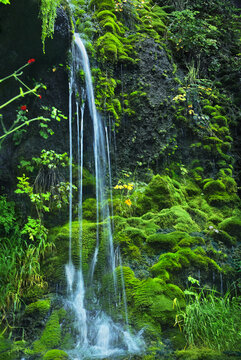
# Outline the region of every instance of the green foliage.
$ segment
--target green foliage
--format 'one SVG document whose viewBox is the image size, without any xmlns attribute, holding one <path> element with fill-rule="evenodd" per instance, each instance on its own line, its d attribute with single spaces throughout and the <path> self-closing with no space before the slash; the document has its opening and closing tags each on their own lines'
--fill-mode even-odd
<svg viewBox="0 0 241 360">
<path fill-rule="evenodd" d="M 6 5 L 6 4 L 10 4 L 10 0 L 0 0 L 0 3 L 2 3 Z"/>
<path fill-rule="evenodd" d="M 169 26 L 169 30 L 171 33 L 171 39 L 175 45 L 177 51 L 181 50 L 181 52 L 191 52 L 193 56 L 195 56 L 195 52 L 200 53 L 207 53 L 218 48 L 217 37 L 219 34 L 218 28 L 207 21 L 199 18 L 199 11 L 192 11 L 187 9 L 180 11 L 174 11 L 171 15 L 173 20 Z"/>
<path fill-rule="evenodd" d="M 40 15 L 40 16 L 42 20 L 42 37 L 43 51 L 45 54 L 45 41 L 47 37 L 53 38 L 55 20 L 57 15 L 57 9 L 61 1 L 62 0 L 41 0 Z"/>
<path fill-rule="evenodd" d="M 188 345 L 192 346 L 203 347 L 221 351 L 230 350 L 240 351 L 241 337 L 239 323 L 239 316 L 241 308 L 240 303 L 240 298 L 233 298 L 228 292 L 224 297 L 220 297 L 213 291 L 209 292 L 202 289 L 199 293 L 194 287 L 184 292 L 187 294 L 189 301 L 185 311 L 178 311 L 177 318 L 177 322 L 184 332 Z"/>
<path fill-rule="evenodd" d="M 34 316 L 44 316 L 49 312 L 50 308 L 50 300 L 39 300 L 26 306 L 25 311 L 26 314 L 31 314 Z"/>
<path fill-rule="evenodd" d="M 0 218 L 0 230 L 1 234 L 0 253 L 0 307 L 2 311 L 9 309 L 13 306 L 15 310 L 20 304 L 25 295 L 27 289 L 29 290 L 35 286 L 42 289 L 45 285 L 44 280 L 40 273 L 40 266 L 39 262 L 45 251 L 50 245 L 47 241 L 47 229 L 36 220 L 29 217 L 27 222 L 23 225 L 19 221 L 15 212 L 14 205 L 12 202 L 8 203 L 5 197 L 1 197 L 0 202 L 0 213 L 9 215 Z M 3 326 L 9 327 L 9 324 L 3 322 Z"/>
<path fill-rule="evenodd" d="M 68 355 L 65 351 L 61 350 L 59 350 L 53 349 L 55 350 L 50 350 L 44 355 L 43 360 L 67 360 L 69 359 Z"/>
<path fill-rule="evenodd" d="M 36 173 L 34 181 L 33 182 L 31 174 L 31 179 L 24 174 L 18 178 L 17 190 L 15 192 L 19 194 L 26 194 L 29 198 L 31 202 L 35 206 L 39 219 L 41 219 L 44 212 L 48 212 L 52 209 L 56 208 L 60 209 L 63 205 L 68 203 L 70 184 L 61 180 L 64 178 L 59 174 L 59 169 L 64 168 L 69 164 L 69 159 L 67 153 L 59 154 L 52 150 L 47 151 L 42 149 L 40 157 L 35 157 L 30 161 L 22 160 L 20 163 L 19 168 L 30 173 Z M 72 187 L 75 191 L 76 186 L 72 185 Z"/>
</svg>

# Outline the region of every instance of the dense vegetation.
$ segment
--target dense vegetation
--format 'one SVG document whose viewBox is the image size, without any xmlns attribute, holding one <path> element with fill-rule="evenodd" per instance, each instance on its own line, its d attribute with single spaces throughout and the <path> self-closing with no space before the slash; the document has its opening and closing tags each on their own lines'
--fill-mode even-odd
<svg viewBox="0 0 241 360">
<path fill-rule="evenodd" d="M 79 171 L 74 153 L 73 164 L 69 164 L 66 92 L 62 87 L 68 88 L 67 78 L 71 63 L 71 56 L 66 52 L 64 65 L 52 56 L 56 32 L 63 33 L 57 19 L 66 16 L 68 28 L 64 35 L 67 39 L 74 31 L 79 32 L 84 40 L 91 62 L 97 108 L 110 133 L 113 181 L 113 195 L 107 191 L 110 205 L 113 209 L 114 246 L 121 251 L 123 258 L 115 270 L 119 286 L 124 277 L 130 325 L 137 331 L 143 329 L 147 347 L 145 354 L 133 356 L 133 359 L 151 360 L 160 358 L 189 360 L 238 358 L 241 353 L 240 307 L 241 233 L 240 181 L 241 55 L 241 10 L 228 0 L 191 1 L 187 0 L 72 0 L 71 5 L 63 0 L 42 0 L 34 14 L 30 12 L 31 22 L 41 21 L 42 31 L 38 33 L 46 59 L 42 65 L 30 57 L 23 66 L 16 59 L 8 73 L 0 74 L 0 130 L 0 359 L 68 359 L 67 351 L 74 345 L 70 333 L 72 320 L 55 292 L 60 287 L 59 295 L 63 295 L 66 283 L 64 266 L 68 260 L 69 225 L 68 220 L 69 190 L 77 191 Z M 96 220 L 95 181 L 90 163 L 86 154 L 83 177 L 84 192 L 83 213 L 83 269 L 85 277 L 95 248 L 96 234 Z M 95 289 L 102 306 L 113 318 L 120 319 L 109 302 L 114 290 L 108 273 L 98 280 L 103 284 Z M 73 200 L 73 217 L 72 229 L 74 266 L 79 265 L 79 234 L 77 195 Z M 14 13 L 19 5 L 27 11 L 24 2 L 0 0 L 0 11 Z M 105 256 L 102 246 L 97 268 L 99 275 L 104 266 Z M 123 298 L 116 309 L 124 317 Z M 80 70 L 78 76 L 80 84 L 84 85 L 84 72 Z M 69 166 L 73 172 L 73 187 L 69 182 Z M 59 93 L 54 92 L 53 87 L 61 89 Z"/>
</svg>

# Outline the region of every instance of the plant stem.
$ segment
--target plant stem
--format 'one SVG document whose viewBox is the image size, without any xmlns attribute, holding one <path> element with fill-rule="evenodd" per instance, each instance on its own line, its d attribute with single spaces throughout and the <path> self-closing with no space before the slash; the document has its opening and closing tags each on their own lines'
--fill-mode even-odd
<svg viewBox="0 0 241 360">
<path fill-rule="evenodd" d="M 28 94 L 33 93 L 37 92 L 35 91 L 42 85 L 38 85 L 33 89 L 28 90 L 30 91 L 23 92 L 21 95 L 21 93 L 18 95 L 9 100 L 5 103 L 1 105 L 0 104 L 0 109 L 4 108 L 5 107 L 11 103 L 12 102 L 16 100 L 21 97 L 23 97 Z"/>
</svg>

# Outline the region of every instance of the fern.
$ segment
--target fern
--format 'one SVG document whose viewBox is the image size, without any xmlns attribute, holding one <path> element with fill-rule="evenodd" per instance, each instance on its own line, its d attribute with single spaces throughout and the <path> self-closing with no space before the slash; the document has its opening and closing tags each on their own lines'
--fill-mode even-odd
<svg viewBox="0 0 241 360">
<path fill-rule="evenodd" d="M 47 37 L 53 38 L 55 20 L 57 15 L 57 9 L 61 1 L 62 0 L 42 0 L 41 3 L 40 12 L 40 16 L 42 20 L 42 36 L 41 36 L 43 47 L 43 51 L 45 54 L 45 41 Z"/>
</svg>

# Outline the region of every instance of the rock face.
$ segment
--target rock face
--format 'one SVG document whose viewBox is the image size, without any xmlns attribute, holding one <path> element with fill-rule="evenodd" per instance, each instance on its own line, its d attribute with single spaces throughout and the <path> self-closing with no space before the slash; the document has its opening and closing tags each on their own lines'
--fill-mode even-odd
<svg viewBox="0 0 241 360">
<path fill-rule="evenodd" d="M 30 59 L 34 58 L 35 62 L 25 69 L 20 77 L 30 88 L 34 87 L 36 83 L 41 83 L 46 86 L 46 90 L 40 91 L 41 99 L 37 96 L 31 95 L 12 103 L 1 111 L 5 125 L 8 129 L 16 118 L 16 110 L 19 110 L 21 105 L 26 105 L 28 110 L 27 114 L 29 119 L 40 115 L 50 117 L 52 106 L 57 108 L 67 115 L 68 103 L 68 76 L 65 70 L 66 58 L 70 47 L 69 20 L 62 8 L 58 9 L 55 29 L 54 40 L 47 39 L 46 44 L 46 53 L 43 54 L 41 39 L 41 21 L 39 17 L 39 1 L 29 0 L 27 1 L 15 1 L 10 5 L 0 5 L 0 50 L 1 56 L 0 63 L 1 73 L 0 77 L 2 78 L 9 75 L 22 66 Z M 40 153 L 43 148 L 55 148 L 61 153 L 67 151 L 67 146 L 68 142 L 67 131 L 68 126 L 66 121 L 61 123 L 53 120 L 51 127 L 55 133 L 51 139 L 51 143 L 45 140 L 39 136 L 39 128 L 38 124 L 29 125 L 27 136 L 23 136 L 22 140 L 18 146 L 14 145 L 11 136 L 2 144 L 0 159 L 1 186 L 5 186 L 5 191 L 9 191 L 10 187 L 14 185 L 14 179 L 16 175 L 16 168 L 21 158 L 30 158 Z M 19 89 L 22 85 L 11 78 L 0 85 L 0 91 L 1 104 L 19 94 Z M 44 105 L 49 111 L 40 109 Z"/>
<path fill-rule="evenodd" d="M 113 240 L 116 253 L 121 252 L 122 258 L 115 270 L 117 286 L 121 287 L 125 281 L 126 302 L 122 296 L 116 304 L 112 274 L 105 272 L 109 261 L 102 229 L 104 223 L 98 224 L 100 245 L 94 283 L 86 291 L 86 306 L 90 312 L 96 310 L 95 305 L 104 310 L 117 322 L 125 319 L 124 307 L 128 306 L 129 325 L 138 331 L 143 331 L 148 344 L 155 343 L 145 355 L 135 355 L 133 359 L 151 360 L 164 356 L 169 359 L 215 359 L 226 360 L 226 356 L 211 349 L 203 349 L 200 353 L 194 348 L 174 354 L 173 348 L 182 350 L 186 345 L 184 337 L 174 329 L 171 342 L 162 340 L 174 325 L 180 325 L 177 311 L 183 315 L 187 304 L 183 291 L 191 286 L 188 279 L 206 289 L 214 288 L 221 294 L 227 290 L 227 284 L 233 281 L 240 292 L 240 200 L 237 194 L 239 182 L 240 161 L 235 153 L 240 136 L 240 88 L 240 54 L 237 49 L 238 42 L 224 48 L 228 29 L 222 35 L 212 23 L 206 23 L 205 28 L 218 34 L 220 57 L 212 52 L 207 54 L 202 48 L 202 57 L 196 58 L 196 50 L 191 52 L 193 63 L 179 44 L 185 45 L 185 31 L 177 41 L 170 34 L 172 8 L 162 8 L 162 0 L 143 3 L 135 11 L 126 0 L 117 4 L 112 0 L 91 0 L 87 5 L 77 0 L 78 5 L 75 10 L 77 18 L 76 25 L 86 39 L 86 47 L 91 55 L 92 72 L 95 83 L 96 104 L 109 133 L 115 186 L 113 192 Z M 70 22 L 62 6 L 58 10 L 54 38 L 46 41 L 46 54 L 42 53 L 41 34 L 41 23 L 38 17 L 39 4 L 37 0 L 14 0 L 10 6 L 0 5 L 0 78 L 7 76 L 33 58 L 37 60 L 25 69 L 20 78 L 31 88 L 39 81 L 47 87 L 38 94 L 16 101 L 1 111 L 6 128 L 10 127 L 22 105 L 26 105 L 29 118 L 41 115 L 51 117 L 53 106 L 68 116 L 68 73 L 65 68 L 71 43 Z M 66 202 L 61 211 L 54 210 L 44 216 L 44 224 L 49 228 L 48 239 L 52 246 L 41 256 L 41 286 L 33 286 L 21 295 L 24 304 L 17 314 L 15 336 L 16 341 L 12 342 L 0 336 L 0 359 L 14 360 L 24 358 L 28 360 L 68 360 L 67 351 L 73 349 L 78 335 L 73 313 L 66 311 L 66 289 L 65 266 L 69 260 L 69 236 L 68 211 Z M 15 200 L 18 213 L 23 213 L 22 221 L 31 213 L 27 203 L 21 203 L 14 198 L 19 161 L 38 156 L 42 149 L 52 149 L 58 153 L 68 152 L 69 145 L 67 119 L 59 122 L 52 119 L 50 126 L 55 134 L 47 139 L 40 137 L 38 124 L 29 126 L 18 143 L 11 136 L 3 142 L 0 153 L 0 189 Z M 97 227 L 96 218 L 95 179 L 87 170 L 93 160 L 89 155 L 92 145 L 88 137 L 91 132 L 87 119 L 86 124 L 84 186 L 82 249 L 82 265 L 84 280 L 88 283 L 89 268 L 95 252 Z M 80 251 L 77 195 L 73 197 L 72 262 L 77 271 L 80 264 Z M 1 104 L 19 93 L 20 84 L 9 78 L 0 89 Z M 16 215 L 13 211 L 10 224 L 0 217 L 0 230 L 5 242 L 9 240 L 4 226 L 13 230 Z M 206 3 L 210 6 L 215 5 L 220 11 L 213 21 L 229 19 L 216 1 Z M 78 183 L 78 166 L 73 165 L 73 182 Z M 18 341 L 23 327 L 28 342 Z M 209 63 L 218 65 L 216 70 L 206 68 Z M 203 4 L 194 2 L 192 13 Z M 197 288 L 192 288 L 188 295 L 197 295 Z M 79 79 L 84 83 L 84 75 L 80 70 Z M 33 246 L 33 236 L 26 240 Z M 24 224 L 17 224 L 20 232 Z M 120 12 L 116 6 L 123 6 Z"/>
</svg>

